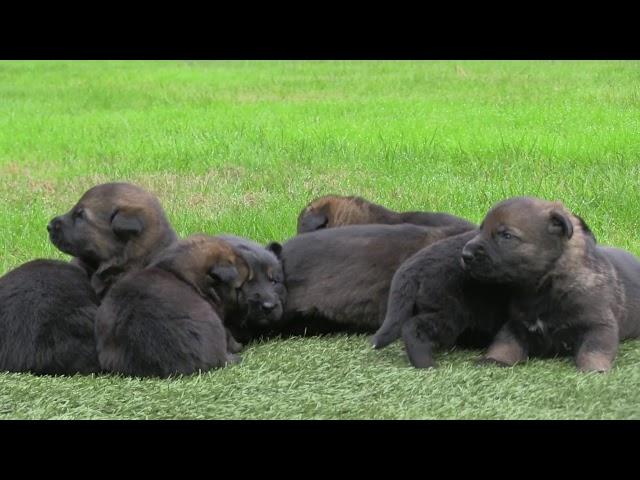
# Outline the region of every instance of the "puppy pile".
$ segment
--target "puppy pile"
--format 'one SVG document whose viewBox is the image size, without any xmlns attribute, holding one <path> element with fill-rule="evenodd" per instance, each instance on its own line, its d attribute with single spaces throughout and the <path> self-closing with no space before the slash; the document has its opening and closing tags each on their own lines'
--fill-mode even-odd
<svg viewBox="0 0 640 480">
<path fill-rule="evenodd" d="M 53 219 L 47 227 L 52 244 L 72 257 L 71 261 L 33 260 L 0 277 L 0 370 L 41 374 L 63 374 L 112 372 L 139 377 L 164 377 L 190 374 L 240 362 L 241 345 L 261 337 L 339 332 L 373 333 L 371 341 L 376 350 L 402 338 L 411 364 L 419 368 L 435 366 L 434 350 L 456 346 L 488 349 L 479 362 L 511 366 L 529 358 L 573 355 L 579 370 L 605 372 L 612 368 L 619 341 L 640 336 L 640 261 L 625 251 L 599 245 L 584 221 L 560 204 L 526 197 L 508 199 L 493 206 L 480 226 L 446 213 L 392 211 L 358 197 L 325 196 L 310 203 L 298 217 L 298 235 L 283 243 L 272 242 L 265 246 L 237 236 L 196 234 L 179 240 L 156 197 L 131 183 L 109 183 L 90 188 L 69 212 Z"/>
</svg>

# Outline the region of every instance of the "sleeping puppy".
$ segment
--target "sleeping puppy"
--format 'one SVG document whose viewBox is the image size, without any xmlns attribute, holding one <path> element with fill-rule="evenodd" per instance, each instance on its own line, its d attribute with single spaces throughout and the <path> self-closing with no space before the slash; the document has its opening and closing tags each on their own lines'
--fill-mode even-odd
<svg viewBox="0 0 640 480">
<path fill-rule="evenodd" d="M 468 226 L 425 227 L 408 224 L 395 225 L 355 225 L 332 229 L 325 229 L 296 236 L 283 245 L 281 256 L 285 275 L 288 297 L 285 309 L 283 332 L 298 334 L 306 332 L 312 334 L 344 331 L 353 332 L 376 332 L 385 316 L 389 288 L 396 269 L 409 257 L 421 248 L 448 237 L 469 230 Z"/>
<path fill-rule="evenodd" d="M 393 277 L 389 294 L 386 316 L 382 325 L 372 338 L 374 348 L 381 349 L 401 337 L 411 364 L 417 368 L 434 367 L 433 350 L 437 348 L 446 349 L 454 345 L 477 348 L 486 348 L 507 318 L 510 291 L 508 287 L 494 282 L 481 282 L 471 277 L 465 270 L 461 262 L 461 256 L 464 246 L 480 233 L 477 229 L 442 240 L 419 251 L 408 259 L 398 268 Z"/>
<path fill-rule="evenodd" d="M 530 356 L 572 355 L 579 370 L 604 372 L 611 369 L 621 340 L 640 336 L 640 261 L 626 251 L 597 245 L 591 232 L 584 222 L 561 204 L 528 197 L 517 197 L 499 203 L 492 208 L 485 218 L 478 236 L 468 242 L 461 253 L 465 268 L 473 278 L 483 281 L 507 283 L 514 291 L 509 306 L 508 320 L 497 335 L 485 357 L 485 361 L 511 365 L 524 361 Z"/>
<path fill-rule="evenodd" d="M 63 252 L 75 257 L 74 262 L 83 267 L 91 277 L 91 283 L 99 296 L 103 297 L 110 285 L 129 270 L 146 266 L 156 254 L 176 241 L 177 237 L 169 223 L 162 207 L 155 196 L 141 188 L 127 183 L 108 183 L 96 186 L 87 191 L 69 212 L 51 220 L 47 227 L 51 242 Z"/>
<path fill-rule="evenodd" d="M 142 270 L 129 273 L 111 288 L 99 307 L 96 318 L 96 336 L 98 356 L 102 368 L 107 371 L 140 377 L 166 377 L 174 375 L 186 375 L 239 362 L 240 358 L 232 353 L 222 319 L 232 303 L 237 302 L 237 291 L 250 275 L 248 266 L 229 244 L 217 238 L 200 235 L 195 235 L 177 243 L 163 252 L 154 263 Z"/>
<path fill-rule="evenodd" d="M 99 300 L 91 287 L 85 271 L 70 263 L 53 260 L 34 260 L 18 267 L 0 278 L 0 370 L 5 371 L 54 375 L 98 372 L 99 368 L 94 339 L 94 318 Z"/>
<path fill-rule="evenodd" d="M 466 227 L 470 229 L 476 226 L 464 219 L 446 213 L 428 212 L 409 212 L 399 213 L 368 201 L 360 197 L 350 196 L 327 195 L 314 200 L 303 209 L 298 218 L 298 234 L 309 232 L 325 228 L 329 228 L 359 224 L 388 224 L 392 225 L 406 223 L 432 227 L 441 226 L 451 226 Z"/>
<path fill-rule="evenodd" d="M 232 235 L 220 235 L 216 237 L 232 245 L 234 249 L 245 261 L 249 268 L 249 276 L 238 291 L 238 299 L 234 310 L 229 312 L 225 319 L 225 324 L 235 338 L 244 343 L 262 336 L 269 336 L 280 325 L 287 296 L 280 257 L 282 246 L 276 242 L 271 242 L 267 246 L 263 246 L 256 242 Z"/>
</svg>

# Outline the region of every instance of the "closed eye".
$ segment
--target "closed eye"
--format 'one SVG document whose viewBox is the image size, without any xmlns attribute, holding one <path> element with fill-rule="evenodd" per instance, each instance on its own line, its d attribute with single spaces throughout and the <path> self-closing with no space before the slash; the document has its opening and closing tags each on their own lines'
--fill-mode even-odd
<svg viewBox="0 0 640 480">
<path fill-rule="evenodd" d="M 74 221 L 78 219 L 80 219 L 84 218 L 84 211 L 83 209 L 79 209 L 75 211 L 74 210 L 72 217 Z"/>
</svg>

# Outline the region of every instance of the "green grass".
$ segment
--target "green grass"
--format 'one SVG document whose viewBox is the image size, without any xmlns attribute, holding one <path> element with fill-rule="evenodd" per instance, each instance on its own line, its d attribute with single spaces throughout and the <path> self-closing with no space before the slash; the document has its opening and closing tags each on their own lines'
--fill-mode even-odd
<svg viewBox="0 0 640 480">
<path fill-rule="evenodd" d="M 0 62 L 0 274 L 35 257 L 66 258 L 47 241 L 46 221 L 70 208 L 84 191 L 98 182 L 120 180 L 135 182 L 157 193 L 179 234 L 231 232 L 261 241 L 285 240 L 294 234 L 297 213 L 310 199 L 326 193 L 357 194 L 396 209 L 444 210 L 479 221 L 493 203 L 509 196 L 525 194 L 560 200 L 586 220 L 601 243 L 619 246 L 640 256 L 640 62 L 185 62 Z M 436 371 L 420 371 L 410 368 L 399 343 L 381 352 L 371 351 L 364 336 L 275 340 L 250 346 L 241 365 L 192 377 L 165 381 L 128 379 L 114 376 L 58 378 L 0 373 L 0 418 L 640 418 L 640 341 L 623 343 L 613 371 L 607 375 L 578 374 L 570 360 L 538 360 L 510 369 L 472 365 L 479 352 L 440 352 Z"/>
</svg>

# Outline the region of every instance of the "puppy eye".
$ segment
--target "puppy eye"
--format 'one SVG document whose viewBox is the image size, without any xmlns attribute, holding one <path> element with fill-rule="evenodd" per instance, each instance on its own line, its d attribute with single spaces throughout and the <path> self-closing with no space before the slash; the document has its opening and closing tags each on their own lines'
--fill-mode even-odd
<svg viewBox="0 0 640 480">
<path fill-rule="evenodd" d="M 82 209 L 77 209 L 73 214 L 73 218 L 74 220 L 84 218 L 84 210 Z"/>
<path fill-rule="evenodd" d="M 500 233 L 501 237 L 507 240 L 509 240 L 513 238 L 513 235 L 511 233 L 504 231 Z"/>
</svg>

